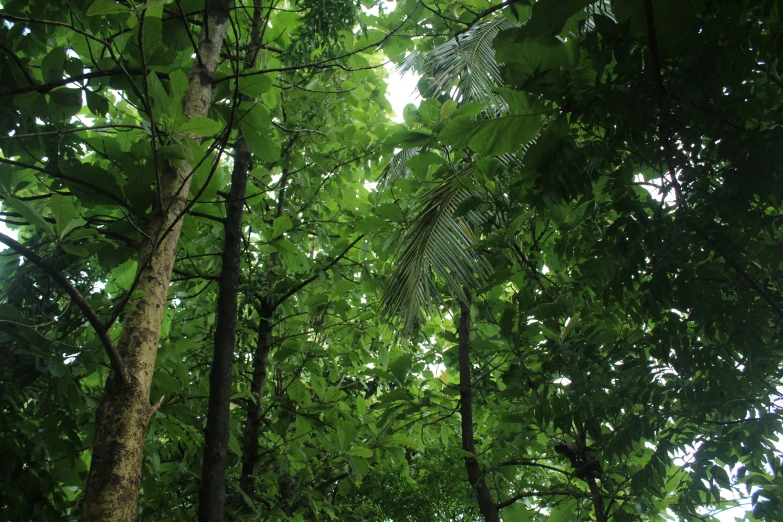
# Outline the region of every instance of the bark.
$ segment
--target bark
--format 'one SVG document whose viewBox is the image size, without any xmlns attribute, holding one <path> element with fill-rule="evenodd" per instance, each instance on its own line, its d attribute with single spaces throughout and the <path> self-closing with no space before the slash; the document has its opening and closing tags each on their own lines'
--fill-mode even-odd
<svg viewBox="0 0 783 522">
<path fill-rule="evenodd" d="M 475 455 L 475 448 L 473 428 L 472 393 L 470 351 L 470 294 L 468 294 L 468 303 L 461 303 L 461 313 L 458 328 L 459 368 L 460 376 L 460 402 L 462 449 L 475 456 L 464 458 L 469 481 L 475 493 L 479 507 L 485 522 L 500 522 L 498 508 L 487 485 L 479 463 Z"/>
<path fill-rule="evenodd" d="M 227 217 L 224 223 L 225 236 L 217 306 L 217 324 L 215 334 L 213 360 L 210 373 L 210 388 L 205 439 L 205 446 L 199 497 L 199 522 L 222 522 L 225 502 L 225 481 L 227 461 L 227 450 L 230 433 L 230 401 L 232 389 L 232 370 L 236 339 L 239 275 L 242 240 L 242 220 L 248 176 L 252 166 L 252 155 L 240 130 L 235 147 L 236 152 L 231 187 L 227 203 Z M 262 0 L 255 0 L 250 41 L 243 65 L 245 70 L 253 69 L 262 38 Z"/>
<path fill-rule="evenodd" d="M 258 459 L 259 445 L 258 440 L 262 418 L 262 401 L 266 383 L 268 362 L 268 358 L 272 343 L 272 325 L 271 321 L 273 310 L 266 308 L 259 319 L 257 348 L 253 360 L 254 364 L 251 388 L 251 395 L 254 401 L 249 405 L 243 443 L 242 467 L 240 481 L 240 489 L 252 500 L 255 489 L 255 470 Z"/>
<path fill-rule="evenodd" d="M 210 373 L 210 387 L 199 499 L 199 522 L 221 522 L 223 518 L 227 451 L 230 428 L 230 400 L 232 389 L 232 371 L 236 336 L 240 264 L 242 241 L 242 224 L 244 200 L 249 172 L 252 164 L 252 157 L 245 140 L 240 137 L 237 141 L 235 160 L 227 206 L 227 216 L 224 222 L 225 236 L 217 304 L 217 321 L 214 340 L 213 360 Z"/>
<path fill-rule="evenodd" d="M 167 164 L 161 174 L 160 199 L 163 204 L 156 206 L 150 216 L 147 232 L 149 239 L 140 246 L 136 293 L 139 297 L 133 299 L 127 311 L 117 347 L 129 378 L 124 383 L 113 374 L 108 378 L 96 417 L 95 439 L 82 516 L 86 522 L 131 522 L 136 518 L 144 445 L 150 418 L 157 408 L 148 402 L 163 316 L 167 306 L 167 295 L 181 227 L 181 217 L 186 207 L 191 176 L 189 165 L 182 162 Z M 213 0 L 208 3 L 209 8 L 199 43 L 200 61 L 189 72 L 189 87 L 183 102 L 183 113 L 189 118 L 206 115 L 211 103 L 212 87 L 228 18 L 229 0 Z"/>
<path fill-rule="evenodd" d="M 606 510 L 605 510 L 603 493 L 594 476 L 589 476 L 585 478 L 591 493 L 591 498 L 593 503 L 596 520 L 596 522 L 607 522 Z"/>
</svg>

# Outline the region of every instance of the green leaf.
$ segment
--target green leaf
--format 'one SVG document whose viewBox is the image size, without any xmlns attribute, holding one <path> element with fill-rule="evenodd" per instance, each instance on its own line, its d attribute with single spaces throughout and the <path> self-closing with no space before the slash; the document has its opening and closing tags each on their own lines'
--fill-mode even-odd
<svg viewBox="0 0 783 522">
<path fill-rule="evenodd" d="M 109 101 L 104 97 L 85 88 L 85 90 L 87 105 L 90 111 L 99 116 L 104 116 L 108 113 L 109 107 Z"/>
<path fill-rule="evenodd" d="M 204 137 L 212 136 L 218 133 L 222 129 L 222 125 L 218 122 L 209 118 L 201 116 L 195 116 L 181 125 L 177 130 L 184 133 L 193 134 Z"/>
<path fill-rule="evenodd" d="M 281 157 L 280 145 L 267 136 L 259 133 L 249 125 L 240 122 L 240 128 L 242 129 L 243 135 L 250 150 L 259 160 L 266 162 L 277 162 Z"/>
<path fill-rule="evenodd" d="M 423 152 L 412 157 L 405 162 L 405 166 L 418 175 L 425 175 L 430 166 L 435 165 L 441 165 L 445 164 L 445 159 L 439 155 L 433 152 Z"/>
<path fill-rule="evenodd" d="M 5 198 L 5 202 L 11 206 L 15 210 L 22 215 L 22 217 L 32 225 L 40 227 L 50 235 L 56 237 L 52 229 L 39 212 L 26 202 L 17 199 L 9 196 Z"/>
<path fill-rule="evenodd" d="M 390 135 L 384 142 L 385 145 L 397 148 L 407 149 L 421 146 L 427 144 L 432 138 L 431 134 L 419 131 L 400 130 Z"/>
<path fill-rule="evenodd" d="M 480 102 L 470 102 L 462 104 L 454 113 L 453 111 L 452 117 L 463 116 L 476 116 L 480 114 L 485 109 L 485 104 Z"/>
<path fill-rule="evenodd" d="M 238 458 L 242 456 L 242 450 L 239 443 L 237 437 L 232 433 L 230 433 L 229 436 L 228 446 L 231 452 L 235 454 Z"/>
<path fill-rule="evenodd" d="M 487 155 L 497 155 L 516 152 L 538 135 L 543 123 L 542 116 L 535 114 L 520 114 L 503 116 L 488 120 L 473 121 L 467 117 L 458 117 L 451 120 L 440 133 L 441 141 L 445 144 L 460 148 L 468 146 L 476 152 Z"/>
<path fill-rule="evenodd" d="M 96 0 L 88 9 L 86 13 L 87 16 L 98 16 L 127 13 L 131 11 L 130 8 L 113 0 Z"/>
<path fill-rule="evenodd" d="M 517 152 L 522 146 L 527 144 L 536 137 L 543 124 L 542 118 L 537 115 L 511 115 L 483 122 L 474 133 L 469 145 L 472 150 L 485 155 L 498 155 Z"/>
<path fill-rule="evenodd" d="M 50 198 L 48 203 L 56 223 L 57 234 L 60 241 L 68 232 L 75 227 L 70 225 L 75 218 L 75 209 L 72 203 L 66 198 L 58 194 L 55 194 Z"/>
<path fill-rule="evenodd" d="M 405 354 L 391 363 L 389 370 L 401 385 L 404 385 L 413 360 L 413 354 Z"/>
<path fill-rule="evenodd" d="M 441 112 L 440 116 L 441 120 L 445 120 L 450 118 L 454 114 L 458 107 L 458 102 L 454 100 L 450 99 L 444 102 L 441 107 Z"/>
<path fill-rule="evenodd" d="M 56 90 L 49 93 L 50 102 L 49 105 L 49 113 L 52 118 L 56 120 L 68 120 L 79 112 L 82 106 L 82 90 L 64 87 Z"/>
<path fill-rule="evenodd" d="M 367 447 L 361 446 L 352 446 L 349 451 L 350 454 L 358 457 L 367 458 L 371 458 L 373 455 L 373 451 Z"/>
<path fill-rule="evenodd" d="M 527 38 L 552 37 L 560 34 L 569 18 L 591 4 L 596 2 L 593 0 L 539 0 L 533 5 L 531 18 L 522 28 L 521 32 Z"/>
<path fill-rule="evenodd" d="M 450 145 L 456 148 L 463 148 L 467 146 L 471 137 L 478 127 L 479 122 L 476 122 L 472 116 L 462 115 L 464 116 L 457 116 L 450 120 L 441 131 L 439 135 L 440 141 L 446 145 Z"/>
<path fill-rule="evenodd" d="M 180 104 L 189 86 L 188 80 L 186 74 L 181 70 L 178 69 L 169 74 L 169 76 L 171 95 L 173 99 L 171 103 Z"/>
<path fill-rule="evenodd" d="M 434 99 L 427 99 L 421 103 L 418 111 L 423 122 L 428 125 L 433 126 L 440 122 L 441 103 Z"/>
<path fill-rule="evenodd" d="M 282 216 L 275 218 L 273 223 L 271 235 L 270 240 L 274 240 L 293 227 L 291 219 L 286 216 Z"/>
<path fill-rule="evenodd" d="M 43 59 L 41 63 L 41 71 L 44 82 L 54 82 L 62 79 L 66 60 L 66 48 L 62 46 L 59 46 L 52 49 Z"/>
<path fill-rule="evenodd" d="M 367 233 L 388 226 L 388 223 L 384 220 L 378 217 L 374 216 L 367 216 L 359 220 L 357 224 L 357 231 L 363 233 Z"/>
<path fill-rule="evenodd" d="M 257 75 L 248 76 L 240 78 L 239 83 L 239 91 L 243 94 L 252 98 L 255 98 L 261 94 L 270 90 L 272 86 L 272 81 L 270 77 L 264 74 L 255 74 Z"/>
</svg>

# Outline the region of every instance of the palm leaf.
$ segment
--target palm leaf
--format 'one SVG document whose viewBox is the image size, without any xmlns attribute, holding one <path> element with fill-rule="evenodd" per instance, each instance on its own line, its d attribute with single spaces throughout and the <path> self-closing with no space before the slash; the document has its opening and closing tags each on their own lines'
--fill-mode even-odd
<svg viewBox="0 0 783 522">
<path fill-rule="evenodd" d="M 463 218 L 455 218 L 454 213 L 458 205 L 470 195 L 468 191 L 453 182 L 457 177 L 450 177 L 424 195 L 415 210 L 415 219 L 402 240 L 396 256 L 397 265 L 386 287 L 382 301 L 382 314 L 387 317 L 396 318 L 404 333 L 409 333 L 420 320 L 441 297 L 433 276 L 433 272 L 445 283 L 451 293 L 463 301 L 467 301 L 467 292 L 481 287 L 491 272 L 491 267 L 485 258 L 472 249 L 476 241 L 473 229 L 484 222 L 484 217 L 471 211 Z"/>
<path fill-rule="evenodd" d="M 495 59 L 492 43 L 496 35 L 503 30 L 520 26 L 504 17 L 497 17 L 472 28 L 465 33 L 448 41 L 431 51 L 424 53 L 411 53 L 399 68 L 402 73 L 415 69 L 432 79 L 430 92 L 422 93 L 427 97 L 432 97 L 442 92 L 449 93 L 455 88 L 455 100 L 462 102 L 476 101 L 484 103 L 488 111 L 494 114 L 505 110 L 505 102 L 493 92 L 494 88 L 503 85 L 498 65 Z"/>
</svg>

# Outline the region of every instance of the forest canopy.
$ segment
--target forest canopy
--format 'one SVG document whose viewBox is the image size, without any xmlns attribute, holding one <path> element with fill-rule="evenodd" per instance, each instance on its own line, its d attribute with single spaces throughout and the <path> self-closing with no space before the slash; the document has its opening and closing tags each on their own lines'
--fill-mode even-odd
<svg viewBox="0 0 783 522">
<path fill-rule="evenodd" d="M 783 46 L 783 4 L 778 0 L 405 0 L 394 3 L 377 0 L 0 0 L 0 469 L 0 522 L 49 520 L 118 521 L 542 521 L 783 520 L 782 382 L 783 360 L 783 83 L 778 68 Z M 420 103 L 407 105 L 396 123 L 390 106 L 388 65 L 417 76 Z"/>
</svg>

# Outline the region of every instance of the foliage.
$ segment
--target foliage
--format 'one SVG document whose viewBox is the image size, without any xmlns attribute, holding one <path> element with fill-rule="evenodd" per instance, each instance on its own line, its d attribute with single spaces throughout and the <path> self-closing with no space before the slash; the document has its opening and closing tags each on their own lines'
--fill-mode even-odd
<svg viewBox="0 0 783 522">
<path fill-rule="evenodd" d="M 600 520 L 599 503 L 610 520 L 704 519 L 734 504 L 748 507 L 750 520 L 781 519 L 780 399 L 783 250 L 780 110 L 783 87 L 776 68 L 783 28 L 777 1 L 524 1 L 398 2 L 392 10 L 347 2 L 264 3 L 262 48 L 252 69 L 242 69 L 253 17 L 253 2 L 235 2 L 208 116 L 185 120 L 181 106 L 201 26 L 203 2 L 191 0 L 137 4 L 109 0 L 9 1 L 0 8 L 0 216 L 18 239 L 75 287 L 114 339 L 135 302 L 139 244 L 158 198 L 162 164 L 186 160 L 193 176 L 164 317 L 150 400 L 160 404 L 147 434 L 139 510 L 140 520 L 192 520 L 197 506 L 226 200 L 236 141 L 240 130 L 254 158 L 246 197 L 228 458 L 226 513 L 230 520 L 479 520 L 480 514 L 463 463 L 458 359 L 455 320 L 472 297 L 470 348 L 476 454 L 502 520 Z M 0 251 L 0 440 L 0 517 L 4 520 L 77 519 L 92 455 L 95 412 L 110 369 L 104 345 L 71 293 L 17 250 Z M 403 124 L 391 124 L 380 49 L 404 68 L 420 72 L 421 104 L 405 108 Z M 254 404 L 262 413 L 251 495 L 240 488 L 245 430 Z M 261 397 L 251 389 L 268 325 L 272 344 Z"/>
</svg>

